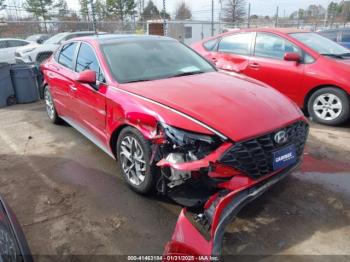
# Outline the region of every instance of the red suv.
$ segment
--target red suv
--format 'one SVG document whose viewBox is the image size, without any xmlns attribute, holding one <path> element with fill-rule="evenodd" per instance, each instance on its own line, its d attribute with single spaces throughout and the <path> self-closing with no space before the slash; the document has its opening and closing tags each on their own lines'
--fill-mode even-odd
<svg viewBox="0 0 350 262">
<path fill-rule="evenodd" d="M 169 197 L 182 205 L 192 208 L 196 207 L 196 213 L 183 209 L 175 232 L 186 226 L 185 232 L 175 233 L 171 242 L 167 245 L 166 253 L 187 252 L 198 254 L 210 254 L 219 252 L 225 225 L 242 206 L 256 197 L 297 167 L 302 159 L 303 151 L 308 132 L 308 125 L 298 107 L 287 98 L 272 88 L 251 79 L 231 76 L 215 69 L 210 63 L 186 46 L 173 39 L 153 36 L 128 36 L 106 35 L 76 39 L 65 43 L 41 66 L 45 80 L 45 98 L 48 117 L 54 123 L 58 123 L 63 119 L 79 131 L 112 157 L 118 160 L 119 167 L 129 186 L 138 193 L 147 193 L 153 190 Z"/>
<path fill-rule="evenodd" d="M 274 29 L 264 28 L 262 29 L 252 29 L 240 30 L 223 34 L 203 41 L 193 45 L 194 49 L 211 61 L 220 69 L 243 74 L 261 81 L 275 88 L 296 102 L 300 108 L 305 109 L 315 121 L 325 124 L 338 125 L 349 119 L 350 113 L 349 95 L 350 91 L 350 55 L 349 50 L 330 40 L 317 34 L 306 31 L 293 29 Z"/>
</svg>

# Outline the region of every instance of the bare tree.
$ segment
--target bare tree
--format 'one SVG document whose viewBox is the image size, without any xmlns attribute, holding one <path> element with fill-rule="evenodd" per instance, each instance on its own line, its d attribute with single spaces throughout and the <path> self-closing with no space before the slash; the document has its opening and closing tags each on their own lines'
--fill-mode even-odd
<svg viewBox="0 0 350 262">
<path fill-rule="evenodd" d="M 176 12 L 175 19 L 180 20 L 182 20 L 191 19 L 192 15 L 190 8 L 187 6 L 185 2 L 181 2 L 176 9 Z"/>
<path fill-rule="evenodd" d="M 5 6 L 5 0 L 0 0 L 0 10 L 2 10 Z"/>
<path fill-rule="evenodd" d="M 350 21 L 350 1 L 343 1 L 341 4 L 341 15 L 343 18 L 344 24 L 345 24 Z"/>
<path fill-rule="evenodd" d="M 225 0 L 225 4 L 223 9 L 224 13 L 224 21 L 231 23 L 235 23 L 240 22 L 246 17 L 246 11 L 247 9 L 246 0 Z"/>
</svg>

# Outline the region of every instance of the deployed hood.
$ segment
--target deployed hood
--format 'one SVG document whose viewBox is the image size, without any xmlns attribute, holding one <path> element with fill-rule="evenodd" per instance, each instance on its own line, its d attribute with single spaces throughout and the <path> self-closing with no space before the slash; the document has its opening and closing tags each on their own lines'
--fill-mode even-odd
<svg viewBox="0 0 350 262">
<path fill-rule="evenodd" d="M 194 118 L 200 121 L 221 133 L 234 141 L 238 141 L 250 138 L 273 130 L 284 126 L 302 117 L 302 113 L 292 101 L 272 88 L 260 85 L 218 72 L 212 72 L 203 74 L 136 83 L 121 84 L 120 88 L 145 97 L 170 107 Z"/>
</svg>

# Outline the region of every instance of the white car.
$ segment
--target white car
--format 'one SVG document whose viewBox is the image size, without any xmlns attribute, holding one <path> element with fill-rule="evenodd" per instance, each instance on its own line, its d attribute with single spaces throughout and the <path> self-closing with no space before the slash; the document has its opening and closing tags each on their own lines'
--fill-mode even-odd
<svg viewBox="0 0 350 262">
<path fill-rule="evenodd" d="M 38 45 L 34 48 L 25 46 L 26 47 L 21 47 L 16 50 L 16 55 L 15 59 L 17 63 L 27 63 L 34 62 L 41 63 L 51 56 L 51 55 L 60 45 L 63 42 L 76 37 L 80 37 L 85 36 L 92 35 L 95 33 L 92 31 L 80 31 L 78 32 L 67 32 L 59 33 L 46 40 L 42 45 Z"/>
<path fill-rule="evenodd" d="M 15 63 L 15 53 L 17 48 L 21 47 L 32 48 L 38 46 L 38 44 L 37 43 L 25 40 L 13 38 L 0 38 L 0 62 L 3 63 Z"/>
</svg>

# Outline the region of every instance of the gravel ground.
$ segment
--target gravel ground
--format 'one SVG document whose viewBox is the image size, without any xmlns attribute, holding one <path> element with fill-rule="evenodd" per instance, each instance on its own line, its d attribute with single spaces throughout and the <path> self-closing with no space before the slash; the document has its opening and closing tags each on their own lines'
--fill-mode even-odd
<svg viewBox="0 0 350 262">
<path fill-rule="evenodd" d="M 131 192 L 122 179 L 114 161 L 76 131 L 67 125 L 55 126 L 48 121 L 42 103 L 19 105 L 0 110 L 0 193 L 14 210 L 25 233 L 31 249 L 34 255 L 78 255 L 101 254 L 105 255 L 126 254 L 161 254 L 165 243 L 170 239 L 180 208 L 168 201 L 154 197 L 143 197 Z M 242 210 L 238 217 L 228 228 L 225 237 L 224 254 L 267 255 L 350 255 L 350 164 L 350 128 L 350 124 L 337 128 L 332 128 L 313 124 L 305 155 L 305 160 L 300 169 Z"/>
</svg>

